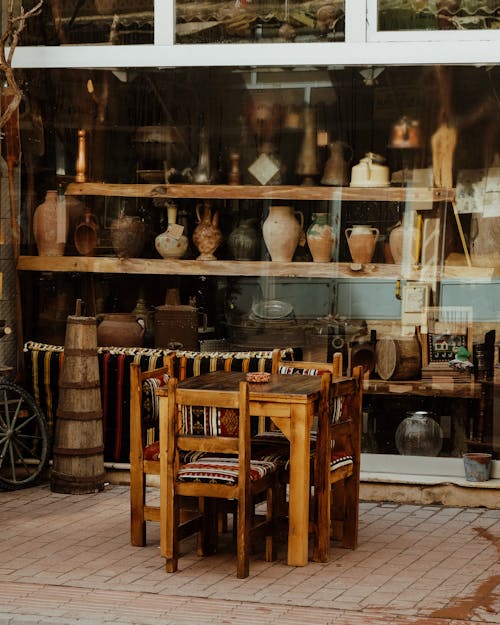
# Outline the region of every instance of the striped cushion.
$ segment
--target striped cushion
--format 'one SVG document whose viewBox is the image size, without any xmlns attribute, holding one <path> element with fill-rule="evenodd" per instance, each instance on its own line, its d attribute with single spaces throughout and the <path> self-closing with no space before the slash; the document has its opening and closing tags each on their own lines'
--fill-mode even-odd
<svg viewBox="0 0 500 625">
<path fill-rule="evenodd" d="M 281 365 L 279 368 L 278 373 L 282 375 L 307 375 L 312 376 L 321 375 L 324 373 L 328 373 L 328 371 L 324 371 L 317 369 L 296 368 L 292 365 L 289 366 L 285 365 Z"/>
<path fill-rule="evenodd" d="M 330 465 L 330 470 L 335 470 L 345 466 L 353 464 L 353 459 L 352 455 L 349 455 L 342 451 L 332 452 L 332 457 Z"/>
<path fill-rule="evenodd" d="M 237 458 L 214 457 L 187 463 L 180 467 L 177 478 L 181 482 L 198 482 L 231 485 L 237 485 L 238 481 L 239 467 L 239 463 Z M 251 481 L 257 481 L 277 470 L 278 466 L 275 461 L 252 460 L 250 464 L 250 477 Z"/>
<path fill-rule="evenodd" d="M 154 442 L 144 448 L 144 460 L 153 461 L 159 461 L 159 454 L 160 450 L 158 441 Z M 182 451 L 180 454 L 181 459 L 181 463 L 190 462 L 198 460 L 206 455 L 211 455 L 207 452 L 197 451 Z"/>
</svg>

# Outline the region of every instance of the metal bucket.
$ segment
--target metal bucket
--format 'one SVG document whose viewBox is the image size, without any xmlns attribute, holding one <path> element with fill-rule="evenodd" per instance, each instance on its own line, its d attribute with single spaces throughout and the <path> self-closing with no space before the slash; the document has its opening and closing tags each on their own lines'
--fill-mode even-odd
<svg viewBox="0 0 500 625">
<path fill-rule="evenodd" d="M 486 453 L 471 453 L 473 452 L 463 454 L 464 465 L 466 480 L 472 482 L 480 482 L 490 480 L 492 454 Z"/>
</svg>

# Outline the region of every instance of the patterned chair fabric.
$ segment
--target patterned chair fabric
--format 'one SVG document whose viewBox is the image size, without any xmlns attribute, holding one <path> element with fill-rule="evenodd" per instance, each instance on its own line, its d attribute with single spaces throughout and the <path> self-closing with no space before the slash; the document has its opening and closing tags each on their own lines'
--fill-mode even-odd
<svg viewBox="0 0 500 625">
<path fill-rule="evenodd" d="M 180 380 L 209 371 L 221 370 L 244 371 L 271 371 L 273 351 L 235 352 L 212 352 L 178 351 L 142 348 L 97 347 L 98 353 L 104 433 L 104 460 L 108 462 L 128 462 L 130 451 L 130 363 L 138 363 L 143 371 L 149 371 L 165 366 L 169 356 L 174 356 L 174 375 Z M 59 395 L 59 378 L 64 358 L 64 347 L 29 341 L 24 345 L 27 390 L 31 392 L 47 419 L 50 431 L 54 431 Z M 154 378 L 143 394 L 143 417 L 150 432 L 148 440 L 144 440 L 145 445 L 153 444 L 158 438 L 158 406 L 154 391 Z M 294 353 L 292 348 L 281 350 L 284 358 Z"/>
</svg>

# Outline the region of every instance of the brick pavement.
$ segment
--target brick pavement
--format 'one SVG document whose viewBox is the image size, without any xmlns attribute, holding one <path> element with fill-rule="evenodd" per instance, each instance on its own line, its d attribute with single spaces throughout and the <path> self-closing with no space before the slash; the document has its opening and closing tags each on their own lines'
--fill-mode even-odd
<svg viewBox="0 0 500 625">
<path fill-rule="evenodd" d="M 164 561 L 160 556 L 158 524 L 148 524 L 148 545 L 142 549 L 129 545 L 129 491 L 127 486 L 108 486 L 104 492 L 91 495 L 65 495 L 52 493 L 46 484 L 23 491 L 0 493 L 0 625 L 220 625 L 237 623 L 247 625 L 297 625 L 309 622 L 313 625 L 474 625 L 500 623 L 500 559 L 500 510 L 373 503 L 361 503 L 359 547 L 355 552 L 333 547 L 329 564 L 310 563 L 304 568 L 287 567 L 285 543 L 280 547 L 278 562 L 267 563 L 254 556 L 251 562 L 250 577 L 240 581 L 235 576 L 235 560 L 229 550 L 205 559 L 195 556 L 192 541 L 185 541 L 178 574 L 165 574 Z"/>
</svg>

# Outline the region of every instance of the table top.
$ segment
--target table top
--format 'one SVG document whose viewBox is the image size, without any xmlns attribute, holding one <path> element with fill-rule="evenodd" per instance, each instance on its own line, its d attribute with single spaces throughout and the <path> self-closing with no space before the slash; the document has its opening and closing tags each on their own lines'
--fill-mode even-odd
<svg viewBox="0 0 500 625">
<path fill-rule="evenodd" d="M 301 402 L 315 400 L 319 395 L 321 383 L 321 376 L 283 375 L 271 374 L 269 382 L 263 383 L 249 383 L 249 391 L 250 399 L 257 401 L 262 400 L 287 401 Z M 235 390 L 239 382 L 246 380 L 246 374 L 241 372 L 215 371 L 191 377 L 179 383 L 179 388 L 202 390 Z M 158 396 L 168 393 L 167 389 L 160 387 L 157 391 Z"/>
</svg>

